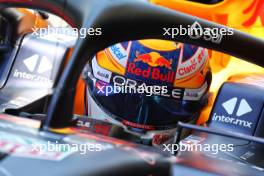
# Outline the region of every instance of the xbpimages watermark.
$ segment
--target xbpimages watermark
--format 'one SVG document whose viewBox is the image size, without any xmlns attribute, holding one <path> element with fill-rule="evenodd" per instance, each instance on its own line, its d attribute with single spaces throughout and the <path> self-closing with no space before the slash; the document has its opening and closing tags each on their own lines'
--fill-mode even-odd
<svg viewBox="0 0 264 176">
<path fill-rule="evenodd" d="M 178 152 L 209 152 L 213 154 L 218 154 L 220 150 L 220 152 L 230 152 L 234 150 L 234 145 L 232 144 L 208 144 L 204 143 L 196 144 L 191 144 L 182 143 L 178 144 L 163 144 L 163 151 L 166 151 L 172 153 L 170 154 L 174 154 Z"/>
<path fill-rule="evenodd" d="M 229 36 L 234 34 L 234 30 L 231 28 L 215 28 L 203 27 L 196 21 L 191 25 L 187 25 L 187 27 L 181 25 L 178 27 L 167 28 L 163 28 L 164 32 L 163 35 L 167 35 L 171 37 L 171 38 L 175 38 L 177 36 L 182 36 L 186 35 L 190 37 L 192 39 L 204 39 L 205 41 L 209 41 L 213 43 L 217 43 L 218 44 L 222 42 L 223 36 Z"/>
<path fill-rule="evenodd" d="M 48 141 L 47 143 L 41 144 L 32 144 L 32 151 L 41 152 L 45 153 L 46 152 L 62 152 L 60 151 L 75 153 L 73 152 L 78 152 L 83 155 L 87 153 L 88 152 L 96 152 L 101 151 L 103 150 L 103 146 L 100 144 L 86 143 L 80 144 L 74 143 L 68 144 L 70 143 L 64 143 L 62 144 L 57 141 L 56 142 L 52 142 Z"/>
<path fill-rule="evenodd" d="M 106 86 L 102 85 L 97 87 L 98 89 L 97 93 L 99 94 L 103 94 L 107 96 L 114 94 L 146 94 L 144 95 L 148 96 L 164 94 L 168 93 L 167 86 L 151 86 L 144 84 L 143 84 L 139 86 L 134 86 L 130 85 L 126 86 L 115 85 L 111 86 Z"/>
<path fill-rule="evenodd" d="M 49 26 L 45 28 L 35 28 L 37 27 L 32 28 L 33 33 L 37 36 L 41 38 L 45 37 L 46 35 L 53 34 L 62 35 L 75 36 L 81 38 L 85 38 L 90 35 L 90 36 L 97 35 L 97 36 L 102 35 L 102 29 L 100 28 L 83 28 L 77 29 L 79 28 L 63 27 L 53 27 Z"/>
</svg>

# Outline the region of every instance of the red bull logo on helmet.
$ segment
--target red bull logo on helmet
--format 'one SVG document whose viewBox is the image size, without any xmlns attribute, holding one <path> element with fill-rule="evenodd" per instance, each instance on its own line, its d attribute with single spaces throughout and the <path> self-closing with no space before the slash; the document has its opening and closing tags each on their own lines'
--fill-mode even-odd
<svg viewBox="0 0 264 176">
<path fill-rule="evenodd" d="M 152 84 L 160 84 L 170 86 L 174 86 L 174 82 L 178 79 L 182 79 L 189 75 L 193 74 L 201 68 L 204 64 L 204 60 L 206 60 L 206 56 L 205 52 L 198 51 L 198 47 L 190 45 L 180 45 L 180 47 L 169 47 L 167 48 L 163 46 L 157 47 L 151 47 L 146 45 L 139 42 L 133 42 L 127 58 L 125 75 L 124 76 L 130 79 L 143 81 Z M 194 65 L 196 62 L 197 61 L 197 65 Z"/>
<path fill-rule="evenodd" d="M 172 69 L 171 64 L 172 66 L 172 59 L 169 60 L 160 55 L 159 53 L 155 52 L 152 52 L 148 53 L 140 55 L 137 52 L 136 55 L 137 58 L 133 61 L 135 62 L 139 62 L 141 61 L 147 64 L 152 67 L 158 67 L 156 66 L 163 67 L 164 67 L 171 70 Z"/>
<path fill-rule="evenodd" d="M 139 54 L 139 52 L 136 52 L 135 56 L 137 56 L 133 59 L 130 60 L 133 62 L 128 62 L 127 67 L 127 71 L 125 72 L 129 75 L 133 75 L 136 77 L 138 77 L 152 80 L 153 81 L 158 81 L 165 82 L 171 84 L 174 82 L 175 76 L 175 70 L 174 72 L 172 68 L 173 60 L 171 59 L 167 59 L 157 52 L 154 52 Z"/>
</svg>

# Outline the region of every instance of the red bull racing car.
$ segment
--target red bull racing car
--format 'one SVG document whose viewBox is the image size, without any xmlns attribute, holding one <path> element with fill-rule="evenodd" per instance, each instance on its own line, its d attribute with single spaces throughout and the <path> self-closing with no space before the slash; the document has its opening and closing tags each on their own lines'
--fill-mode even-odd
<svg viewBox="0 0 264 176">
<path fill-rule="evenodd" d="M 241 28 L 233 26 L 232 20 L 221 21 L 210 13 L 207 17 L 190 12 L 196 17 L 175 10 L 183 11 L 181 6 L 174 7 L 159 1 L 152 1 L 160 5 L 170 6 L 171 10 L 142 0 L 23 0 L 0 0 L 0 159 L 0 176 L 27 175 L 89 175 L 93 176 L 140 175 L 181 176 L 202 175 L 264 175 L 264 73 L 263 69 L 264 65 L 262 53 L 264 46 L 264 40 L 229 27 Z M 172 87 L 162 98 L 141 96 L 143 95 L 114 96 L 111 85 L 111 77 L 115 83 L 137 87 L 139 82 L 146 87 L 151 84 Z M 176 128 L 169 128 L 173 121 L 169 110 L 173 109 L 167 98 L 172 98 L 182 109 L 176 109 L 179 116 L 184 117 L 177 121 Z M 108 108 L 108 113 L 114 118 L 88 118 L 92 114 L 100 114 L 98 109 L 90 109 L 89 99 L 100 105 L 100 109 Z M 220 6 L 230 7 L 228 2 L 215 0 L 205 4 L 199 3 L 196 9 L 216 9 Z M 57 15 L 67 23 L 67 27 L 54 28 L 49 21 L 51 14 Z M 198 117 L 197 113 L 191 113 L 195 118 L 195 122 L 187 121 L 186 105 L 192 105 L 188 112 L 192 112 L 196 109 L 202 109 Z M 256 14 L 263 14 L 261 1 L 254 1 L 251 5 L 256 7 Z M 181 35 L 174 33 L 182 28 L 191 29 L 192 33 Z M 231 35 L 224 35 L 218 31 L 228 31 Z M 189 102 L 200 99 L 200 104 Z M 236 66 L 231 68 L 226 67 L 230 63 Z M 152 114 L 155 120 L 146 118 Z M 246 69 L 253 73 L 245 74 Z M 131 115 L 138 118 L 130 120 Z M 180 58 L 176 64 L 175 57 Z M 107 92 L 111 97 L 104 96 Z M 122 114 L 123 118 L 116 117 Z M 85 33 L 80 32 L 85 28 Z"/>
</svg>

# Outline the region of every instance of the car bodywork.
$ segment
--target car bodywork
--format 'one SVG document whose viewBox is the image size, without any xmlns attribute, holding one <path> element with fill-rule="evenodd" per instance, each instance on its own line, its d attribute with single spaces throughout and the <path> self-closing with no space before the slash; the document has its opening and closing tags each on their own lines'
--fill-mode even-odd
<svg viewBox="0 0 264 176">
<path fill-rule="evenodd" d="M 4 114 L 0 116 L 1 139 L 1 161 L 0 174 L 4 175 L 48 175 L 135 175 L 132 171 L 136 169 L 139 175 L 147 175 L 151 174 L 156 175 L 192 175 L 202 174 L 213 175 L 260 175 L 264 170 L 253 165 L 235 161 L 234 157 L 227 154 L 212 155 L 210 154 L 186 152 L 180 154 L 175 157 L 156 149 L 135 144 L 103 136 L 93 133 L 85 132 L 75 127 L 72 118 L 74 93 L 76 84 L 81 71 L 81 67 L 98 51 L 114 43 L 124 40 L 128 40 L 151 37 L 156 38 L 175 40 L 188 43 L 198 44 L 204 47 L 221 51 L 257 64 L 263 67 L 263 63 L 262 58 L 259 54 L 264 46 L 264 42 L 240 32 L 236 31 L 233 37 L 228 38 L 224 38 L 220 44 L 211 43 L 202 39 L 194 40 L 187 37 L 179 37 L 173 38 L 163 35 L 162 29 L 156 26 L 167 26 L 183 24 L 192 24 L 193 21 L 197 21 L 203 26 L 220 28 L 221 26 L 196 18 L 147 4 L 142 2 L 132 1 L 104 1 L 104 4 L 100 6 L 97 1 L 46 1 L 27 1 L 23 2 L 17 1 L 7 0 L 5 1 L 0 1 L 4 5 L 33 7 L 44 9 L 59 15 L 71 24 L 78 27 L 94 27 L 99 26 L 105 29 L 104 34 L 98 38 L 90 36 L 84 39 L 78 39 L 71 59 L 65 69 L 61 78 L 55 87 L 54 92 L 49 105 L 48 112 L 44 122 L 13 117 Z M 48 143 L 46 142 L 51 141 L 58 144 L 69 143 L 76 143 L 101 144 L 103 150 L 99 152 L 92 152 L 84 156 L 77 152 L 72 153 L 67 151 L 55 153 L 39 153 L 34 150 L 34 144 Z M 115 39 L 111 38 L 112 31 L 118 32 L 126 31 Z M 238 49 L 246 44 L 252 44 L 247 52 Z M 135 14 L 132 22 L 123 18 L 129 14 Z M 217 137 L 211 135 L 207 140 L 211 139 L 214 141 Z M 89 44 L 93 46 L 87 50 L 85 46 Z M 134 22 L 137 26 L 141 25 L 140 29 L 136 28 Z M 123 7 L 125 11 L 118 12 Z M 176 18 L 180 21 L 171 21 Z M 109 28 L 108 21 L 112 22 Z M 63 129 L 58 129 L 62 127 L 67 127 Z M 227 140 L 223 137 L 222 141 Z"/>
</svg>

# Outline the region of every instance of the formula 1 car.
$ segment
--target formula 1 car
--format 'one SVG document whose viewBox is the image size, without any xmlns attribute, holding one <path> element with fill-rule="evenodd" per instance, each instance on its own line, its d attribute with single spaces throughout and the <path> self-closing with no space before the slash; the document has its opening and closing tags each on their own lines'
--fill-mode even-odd
<svg viewBox="0 0 264 176">
<path fill-rule="evenodd" d="M 163 149 L 137 144 L 95 133 L 87 129 L 93 121 L 83 119 L 73 115 L 74 101 L 77 82 L 85 64 L 99 51 L 113 44 L 124 41 L 149 38 L 169 40 L 192 44 L 218 51 L 247 61 L 263 67 L 264 63 L 261 52 L 264 45 L 264 41 L 239 31 L 233 30 L 234 34 L 230 36 L 218 36 L 217 40 L 204 35 L 192 37 L 185 35 L 174 35 L 171 31 L 164 36 L 164 28 L 177 27 L 181 25 L 186 27 L 196 22 L 203 28 L 213 28 L 229 30 L 230 28 L 195 17 L 140 1 L 130 0 L 76 0 L 42 0 L 34 1 L 0 0 L 0 8 L 15 7 L 27 7 L 46 11 L 56 14 L 69 23 L 72 27 L 81 28 L 99 28 L 104 29 L 102 35 L 89 35 L 83 38 L 78 38 L 77 43 L 71 35 L 48 36 L 40 37 L 35 33 L 16 38 L 14 30 L 15 22 L 18 17 L 16 13 L 1 10 L 1 21 L 6 28 L 1 29 L 0 36 L 1 67 L 1 86 L 0 95 L 1 99 L 0 132 L 0 175 L 126 175 L 263 175 L 264 168 L 263 157 L 263 125 L 264 75 L 258 74 L 233 76 L 221 86 L 209 117 L 208 123 L 203 127 L 179 122 L 176 143 L 165 145 Z M 211 144 L 231 144 L 234 149 L 222 151 L 211 150 L 201 151 L 175 151 L 176 146 L 193 143 L 202 145 Z M 86 150 L 85 155 L 63 148 L 56 150 L 50 149 L 63 145 L 78 145 L 80 150 Z M 186 128 L 192 133 L 182 140 L 181 135 Z M 47 143 L 51 146 L 44 151 L 37 149 Z M 35 44 L 42 47 L 31 49 Z M 74 45 L 73 54 L 69 54 Z M 118 34 L 113 38 L 113 31 Z M 48 58 L 53 58 L 52 63 Z"/>
</svg>

